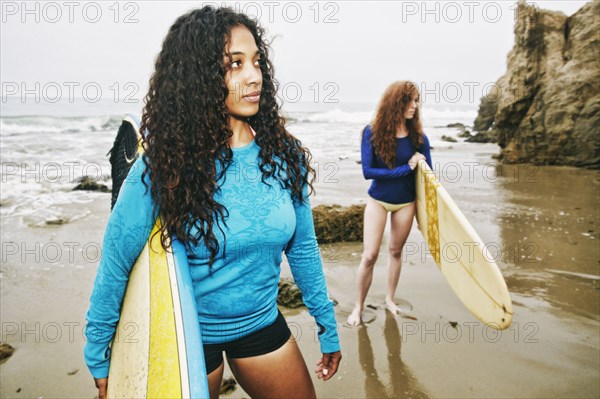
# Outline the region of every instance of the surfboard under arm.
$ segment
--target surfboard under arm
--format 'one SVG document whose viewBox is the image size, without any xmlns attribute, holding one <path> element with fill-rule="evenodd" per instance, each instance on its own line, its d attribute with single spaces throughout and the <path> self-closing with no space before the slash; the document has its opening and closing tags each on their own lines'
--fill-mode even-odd
<svg viewBox="0 0 600 399">
<path fill-rule="evenodd" d="M 173 239 L 169 250 L 165 251 L 160 242 L 160 219 L 158 219 L 141 253 L 131 271 L 115 336 L 111 345 L 108 393 L 108 398 L 209 398 L 208 387 L 201 335 L 197 315 L 196 302 L 186 250 L 181 242 Z M 131 124 L 137 139 L 115 141 L 121 144 L 113 148 L 115 158 L 142 153 L 139 119 L 131 114 L 122 122 Z M 113 166 L 126 164 L 130 168 L 133 162 L 129 159 L 117 159 Z"/>
<path fill-rule="evenodd" d="M 507 329 L 511 324 L 513 312 L 511 298 L 504 279 L 489 250 L 448 193 L 439 182 L 425 161 L 420 161 L 416 175 L 417 207 L 416 215 L 419 228 L 436 263 L 446 278 L 450 286 L 469 311 L 488 326 L 499 329 Z"/>
</svg>

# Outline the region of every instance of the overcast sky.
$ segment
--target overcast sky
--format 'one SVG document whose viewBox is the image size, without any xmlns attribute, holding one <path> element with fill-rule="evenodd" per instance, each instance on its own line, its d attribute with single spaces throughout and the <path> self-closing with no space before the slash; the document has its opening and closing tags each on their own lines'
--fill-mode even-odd
<svg viewBox="0 0 600 399">
<path fill-rule="evenodd" d="M 273 41 L 273 58 L 277 77 L 284 89 L 283 96 L 286 100 L 325 102 L 335 100 L 342 102 L 376 102 L 387 85 L 395 80 L 410 79 L 421 85 L 425 102 L 477 103 L 482 91 L 505 72 L 507 52 L 512 48 L 516 1 L 295 1 L 227 2 L 232 6 L 260 19 Z M 98 2 L 39 2 L 3 1 L 0 43 L 2 95 L 21 96 L 24 88 L 51 97 L 59 86 L 63 97 L 95 96 L 99 88 L 103 97 L 123 101 L 129 96 L 143 97 L 155 57 L 170 26 L 178 16 L 190 9 L 210 3 L 219 5 L 225 2 L 160 1 Z M 535 1 L 540 8 L 559 10 L 570 15 L 579 9 L 586 1 Z"/>
</svg>

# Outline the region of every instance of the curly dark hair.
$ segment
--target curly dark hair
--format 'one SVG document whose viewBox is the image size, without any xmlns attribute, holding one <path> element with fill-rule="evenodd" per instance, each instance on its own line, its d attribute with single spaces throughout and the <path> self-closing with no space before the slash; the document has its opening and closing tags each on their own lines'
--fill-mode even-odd
<svg viewBox="0 0 600 399">
<path fill-rule="evenodd" d="M 417 108 L 413 118 L 408 120 L 405 119 L 405 113 L 409 102 L 415 99 L 418 103 L 420 99 L 418 87 L 413 82 L 407 81 L 398 81 L 390 85 L 384 93 L 380 102 L 374 119 L 372 123 L 372 129 L 373 135 L 372 140 L 374 151 L 383 161 L 389 168 L 393 168 L 396 161 L 396 153 L 397 147 L 395 136 L 398 129 L 402 124 L 406 124 L 412 146 L 416 149 L 423 143 L 423 130 L 420 117 L 420 107 Z"/>
<path fill-rule="evenodd" d="M 150 81 L 141 123 L 141 131 L 146 133 L 143 140 L 145 169 L 142 176 L 149 176 L 151 183 L 151 195 L 155 204 L 155 212 L 160 218 L 161 244 L 166 250 L 169 246 L 169 236 L 174 235 L 188 247 L 199 244 L 203 240 L 210 254 L 209 266 L 221 248 L 213 229 L 226 225 L 227 209 L 213 198 L 218 188 L 218 180 L 223 176 L 234 155 L 228 143 L 233 134 L 229 122 L 230 115 L 225 103 L 228 93 L 225 78 L 228 66 L 224 61 L 232 27 L 245 26 L 254 37 L 259 52 L 262 87 L 258 113 L 246 119 L 256 133 L 255 141 L 259 148 L 259 164 L 264 184 L 270 176 L 286 189 L 290 189 L 294 200 L 304 202 L 303 187 L 307 186 L 313 192 L 314 169 L 310 166 L 311 154 L 285 127 L 285 119 L 280 113 L 280 106 L 276 95 L 278 84 L 274 77 L 274 68 L 268 57 L 270 44 L 263 39 L 264 31 L 254 20 L 229 8 L 217 8 L 206 6 L 181 15 L 170 28 L 155 64 L 155 69 Z"/>
</svg>

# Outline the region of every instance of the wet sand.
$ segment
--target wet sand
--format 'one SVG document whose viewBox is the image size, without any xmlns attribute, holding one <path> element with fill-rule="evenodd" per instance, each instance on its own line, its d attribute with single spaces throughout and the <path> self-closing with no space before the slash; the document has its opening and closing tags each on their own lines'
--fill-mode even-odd
<svg viewBox="0 0 600 399">
<path fill-rule="evenodd" d="M 370 322 L 356 329 L 342 326 L 353 306 L 356 272 L 362 249 L 362 243 L 327 244 L 321 247 L 330 294 L 340 303 L 336 308 L 344 357 L 338 374 L 329 382 L 315 381 L 319 398 L 486 397 L 600 397 L 600 288 L 599 201 L 600 173 L 572 168 L 518 165 L 498 166 L 490 157 L 498 151 L 496 145 L 456 143 L 453 148 L 431 152 L 441 180 L 485 242 L 496 251 L 496 257 L 512 294 L 515 314 L 511 328 L 501 332 L 483 326 L 460 303 L 429 256 L 415 224 L 407 243 L 398 297 L 412 303 L 414 320 L 391 315 L 383 309 L 387 257 L 385 236 L 367 303 Z M 63 225 L 38 228 L 16 226 L 14 219 L 2 218 L 1 231 L 3 247 L 1 277 L 2 339 L 17 348 L 15 354 L 1 367 L 1 397 L 92 398 L 97 394 L 82 357 L 84 320 L 98 259 L 97 253 L 108 214 L 110 195 L 100 196 L 93 203 L 82 205 L 93 210 L 87 217 Z M 312 204 L 335 203 L 347 205 L 364 201 L 367 186 L 355 158 L 336 161 L 338 171 L 328 179 L 320 179 Z M 314 324 L 307 311 L 282 309 L 311 369 L 320 356 Z M 242 398 L 248 396 L 238 387 L 228 398 Z M 284 265 L 282 275 L 289 276 L 289 269 Z"/>
</svg>

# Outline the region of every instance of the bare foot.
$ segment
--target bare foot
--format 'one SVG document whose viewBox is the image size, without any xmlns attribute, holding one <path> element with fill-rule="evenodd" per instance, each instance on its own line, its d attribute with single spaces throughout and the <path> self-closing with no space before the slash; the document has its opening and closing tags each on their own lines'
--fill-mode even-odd
<svg viewBox="0 0 600 399">
<path fill-rule="evenodd" d="M 392 301 L 386 300 L 386 301 L 385 305 L 387 310 L 391 312 L 392 314 L 396 315 L 403 314 L 403 311 Z"/>
<path fill-rule="evenodd" d="M 386 299 L 385 306 L 386 304 L 386 309 L 392 313 L 392 314 L 401 316 L 401 317 L 413 320 L 417 320 L 418 319 L 410 314 L 410 313 L 412 309 L 412 305 L 406 301 L 400 300 L 401 302 L 405 302 L 405 304 L 409 306 L 408 311 L 404 310 L 398 306 L 395 302 L 387 300 Z"/>
<path fill-rule="evenodd" d="M 350 326 L 358 326 L 362 321 L 362 316 L 361 318 L 362 311 L 363 310 L 356 306 L 350 315 L 347 320 L 347 324 Z"/>
</svg>

